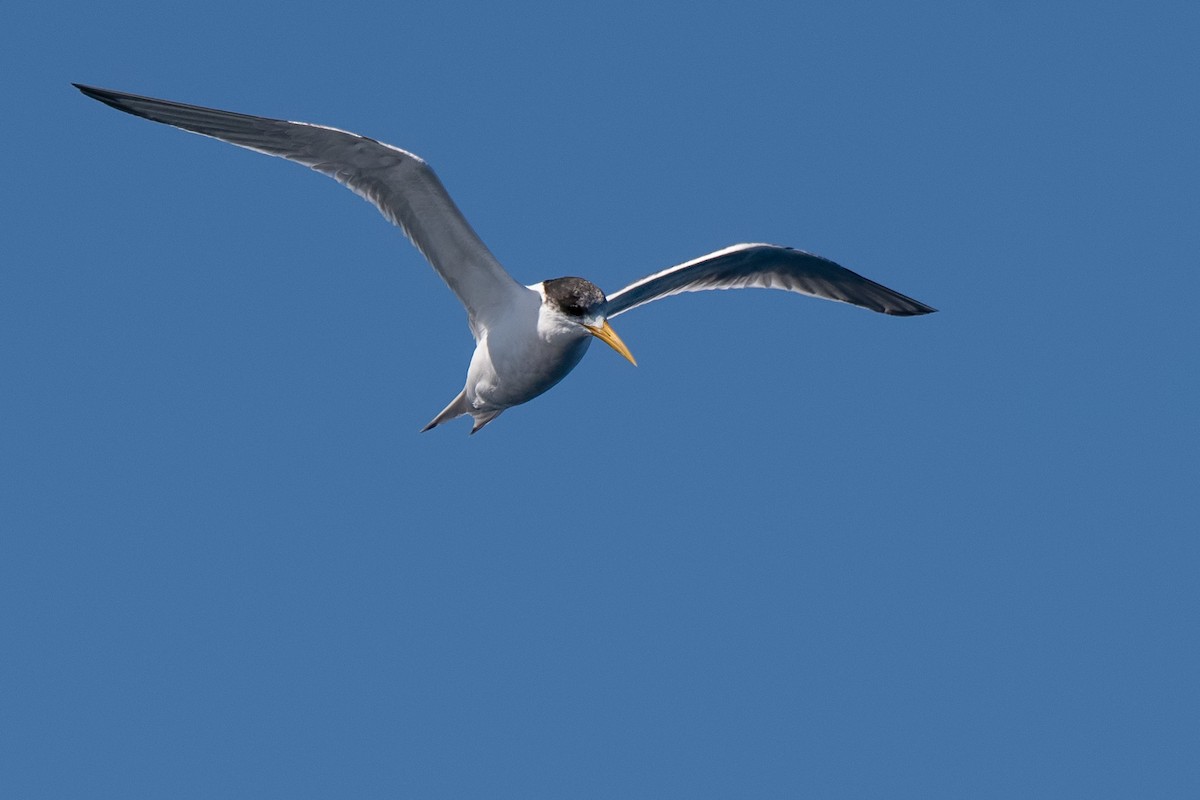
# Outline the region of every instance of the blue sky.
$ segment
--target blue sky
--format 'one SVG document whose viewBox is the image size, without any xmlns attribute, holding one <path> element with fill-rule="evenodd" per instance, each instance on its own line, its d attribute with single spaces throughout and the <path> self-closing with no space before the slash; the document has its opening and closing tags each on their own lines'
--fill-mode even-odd
<svg viewBox="0 0 1200 800">
<path fill-rule="evenodd" d="M 290 3 L 211 3 L 187 9 L 120 3 L 9 7 L 2 30 L 7 163 L 0 277 L 0 593 L 0 793 L 13 797 L 1182 797 L 1200 794 L 1197 325 L 1199 13 L 1194 4 L 856 3 L 667 5 L 375 4 L 344 10 Z M 607 289 L 738 241 L 768 241 L 812 250 L 942 310 L 904 320 L 776 292 L 724 292 L 673 298 L 619 318 L 617 328 L 641 366 L 595 347 L 565 383 L 468 438 L 466 421 L 417 433 L 460 389 L 473 345 L 460 307 L 415 250 L 369 206 L 323 177 L 281 162 L 120 114 L 76 93 L 70 81 L 354 130 L 425 156 L 493 251 L 522 282 L 578 273 Z"/>
</svg>

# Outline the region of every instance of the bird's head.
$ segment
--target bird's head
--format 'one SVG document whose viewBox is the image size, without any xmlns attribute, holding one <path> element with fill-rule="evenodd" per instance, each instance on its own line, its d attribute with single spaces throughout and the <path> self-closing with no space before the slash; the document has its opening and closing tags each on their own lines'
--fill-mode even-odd
<svg viewBox="0 0 1200 800">
<path fill-rule="evenodd" d="M 636 366 L 636 361 L 627 347 L 608 323 L 606 317 L 606 296 L 596 285 L 584 279 L 575 277 L 564 277 L 543 281 L 544 304 L 563 318 L 567 324 L 581 327 L 587 333 L 604 342 Z"/>
</svg>

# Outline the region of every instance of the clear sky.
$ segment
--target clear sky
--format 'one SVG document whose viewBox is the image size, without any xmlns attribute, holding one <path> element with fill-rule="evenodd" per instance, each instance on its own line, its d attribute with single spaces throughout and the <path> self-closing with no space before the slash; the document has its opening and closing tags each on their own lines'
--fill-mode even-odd
<svg viewBox="0 0 1200 800">
<path fill-rule="evenodd" d="M 0 795 L 7 797 L 523 797 L 1200 797 L 1200 501 L 1198 333 L 1200 7 L 1193 3 L 816 3 L 606 4 L 384 3 L 364 5 L 218 2 L 12 3 L 1 14 L 5 163 L 0 234 Z M 942 311 L 904 320 L 779 292 L 727 292 L 670 298 L 615 321 L 640 367 L 597 345 L 564 384 L 468 438 L 468 421 L 417 433 L 460 389 L 473 345 L 459 304 L 403 236 L 354 195 L 311 171 L 115 112 L 75 92 L 70 81 L 355 130 L 429 159 L 485 241 L 520 281 L 581 274 L 611 292 L 638 277 L 739 241 L 766 241 L 813 250 Z"/>
</svg>

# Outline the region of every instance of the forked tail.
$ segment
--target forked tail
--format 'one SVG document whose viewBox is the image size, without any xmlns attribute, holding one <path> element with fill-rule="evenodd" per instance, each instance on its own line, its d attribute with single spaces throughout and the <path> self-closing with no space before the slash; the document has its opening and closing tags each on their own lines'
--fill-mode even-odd
<svg viewBox="0 0 1200 800">
<path fill-rule="evenodd" d="M 446 422 L 466 414 L 472 415 L 474 422 L 471 434 L 475 433 L 501 413 L 503 409 L 495 411 L 481 412 L 472 409 L 466 398 L 464 389 L 427 425 L 423 428 L 421 432 L 430 430 Z"/>
</svg>

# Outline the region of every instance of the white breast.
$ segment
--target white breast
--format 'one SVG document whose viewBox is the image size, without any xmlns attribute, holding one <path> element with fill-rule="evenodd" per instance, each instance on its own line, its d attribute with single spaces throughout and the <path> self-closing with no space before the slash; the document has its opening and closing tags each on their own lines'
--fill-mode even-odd
<svg viewBox="0 0 1200 800">
<path fill-rule="evenodd" d="M 479 338 L 468 373 L 465 390 L 468 403 L 477 411 L 499 411 L 528 401 L 553 387 L 577 365 L 589 347 L 592 338 L 587 332 L 544 304 L 539 284 L 528 287 L 531 291 L 489 327 L 478 332 Z"/>
</svg>

